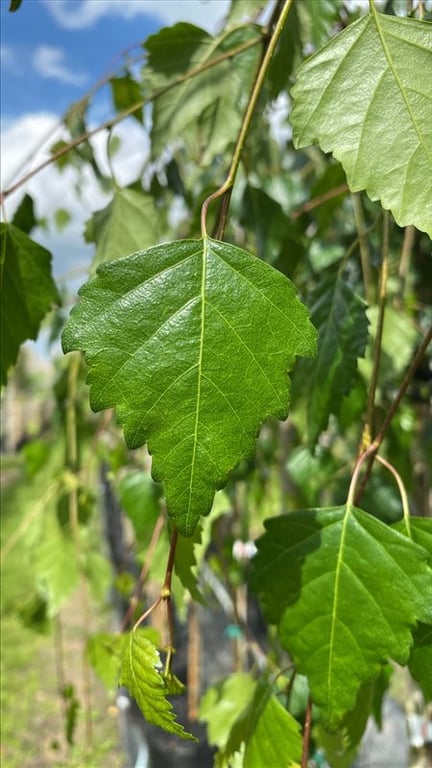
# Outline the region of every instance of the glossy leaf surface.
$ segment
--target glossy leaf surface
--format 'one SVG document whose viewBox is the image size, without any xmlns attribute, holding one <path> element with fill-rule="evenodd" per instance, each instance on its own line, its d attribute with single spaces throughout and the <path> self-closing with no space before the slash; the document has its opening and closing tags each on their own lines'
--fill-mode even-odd
<svg viewBox="0 0 432 768">
<path fill-rule="evenodd" d="M 315 333 L 304 306 L 298 301 L 293 285 L 283 275 L 239 248 L 206 238 L 165 244 L 100 267 L 96 277 L 80 290 L 82 299 L 73 311 L 63 335 L 63 350 L 83 349 L 90 368 L 89 376 L 91 405 L 95 411 L 115 406 L 129 446 L 136 449 L 146 441 L 153 458 L 152 472 L 155 479 L 164 483 L 168 509 L 182 535 L 191 535 L 201 515 L 209 514 L 216 488 L 221 488 L 239 461 L 252 455 L 261 423 L 271 416 L 282 419 L 287 417 L 289 401 L 289 380 L 287 375 L 297 355 L 314 353 Z"/>
<path fill-rule="evenodd" d="M 36 339 L 42 320 L 54 303 L 61 301 L 51 274 L 51 253 L 31 239 L 14 225 L 0 224 L 1 249 L 1 383 L 6 384 L 8 368 L 15 363 L 20 345 L 28 339 Z"/>
</svg>

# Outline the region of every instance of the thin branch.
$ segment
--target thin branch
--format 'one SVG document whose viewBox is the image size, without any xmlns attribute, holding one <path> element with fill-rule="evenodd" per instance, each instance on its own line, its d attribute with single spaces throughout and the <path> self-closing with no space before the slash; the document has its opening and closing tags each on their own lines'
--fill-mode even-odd
<svg viewBox="0 0 432 768">
<path fill-rule="evenodd" d="M 27 182 L 42 170 L 56 161 L 65 154 L 104 130 L 110 129 L 131 115 L 146 104 L 150 103 L 184 82 L 216 66 L 223 61 L 230 59 L 261 43 L 262 37 L 260 36 L 224 53 L 205 63 L 192 68 L 166 85 L 154 91 L 150 96 L 140 100 L 129 107 L 122 112 L 106 121 L 95 128 L 84 133 L 71 141 L 33 169 L 20 178 L 16 183 L 0 193 L 0 204 L 4 201 L 7 197 Z"/>
<path fill-rule="evenodd" d="M 167 653 L 166 672 L 169 671 L 172 652 L 173 652 L 175 647 L 174 642 L 174 627 L 173 606 L 171 592 L 172 577 L 173 573 L 178 533 L 177 529 L 174 527 L 171 537 L 169 554 L 164 582 L 161 594 L 162 599 L 166 601 L 169 638 L 169 643 Z"/>
<path fill-rule="evenodd" d="M 311 696 L 309 696 L 306 709 L 305 720 L 303 734 L 303 743 L 301 763 L 301 768 L 307 768 L 308 764 L 309 752 L 310 740 L 312 721 L 312 701 Z"/>
<path fill-rule="evenodd" d="M 293 0 L 285 0 L 282 10 L 278 19 L 266 50 L 250 95 L 248 103 L 245 111 L 226 180 L 222 186 L 208 197 L 204 202 L 201 211 L 201 229 L 202 237 L 207 237 L 206 220 L 209 205 L 215 200 L 231 193 L 230 191 L 234 184 L 244 147 L 246 139 L 261 91 L 272 57 L 281 34 Z M 221 240 L 224 232 L 227 209 L 222 210 L 223 219 L 219 219 L 218 234 Z"/>
<path fill-rule="evenodd" d="M 417 350 L 406 373 L 396 396 L 388 411 L 386 416 L 379 430 L 370 447 L 372 450 L 366 452 L 371 456 L 369 466 L 368 466 L 359 489 L 355 497 L 354 503 L 358 504 L 363 493 L 370 473 L 373 461 L 374 455 L 378 450 L 383 441 L 388 429 L 399 406 L 414 376 L 416 371 L 422 360 L 428 347 L 432 340 L 432 325 Z"/>
<path fill-rule="evenodd" d="M 374 440 L 368 447 L 357 459 L 355 465 L 350 484 L 346 503 L 346 507 L 350 507 L 357 503 L 359 494 L 356 495 L 356 489 L 360 471 L 363 462 L 367 459 L 373 460 L 375 454 L 379 447 Z"/>
<path fill-rule="evenodd" d="M 143 588 L 146 579 L 151 565 L 154 553 L 159 540 L 162 529 L 165 522 L 165 515 L 161 513 L 156 522 L 146 554 L 143 565 L 127 610 L 122 620 L 120 632 L 124 632 L 132 617 L 138 604 Z"/>
<path fill-rule="evenodd" d="M 59 481 L 55 480 L 49 484 L 44 493 L 36 503 L 33 508 L 23 519 L 18 527 L 14 531 L 5 544 L 0 553 L 0 562 L 3 563 L 3 562 L 24 534 L 33 521 L 41 512 L 45 510 L 48 503 L 53 495 L 59 490 L 60 486 Z"/>
<path fill-rule="evenodd" d="M 405 394 L 413 378 L 415 373 L 423 358 L 428 347 L 432 340 L 432 325 L 425 336 L 421 344 L 418 348 L 405 375 L 398 392 L 383 422 L 375 439 L 379 446 L 382 442 L 401 401 Z"/>
<path fill-rule="evenodd" d="M 353 205 L 354 219 L 358 235 L 360 255 L 361 264 L 366 301 L 370 306 L 372 303 L 372 282 L 370 266 L 370 253 L 368 241 L 366 235 L 366 228 L 362 203 L 361 197 L 358 192 L 351 195 Z"/>
<path fill-rule="evenodd" d="M 382 342 L 387 294 L 389 247 L 389 218 L 388 213 L 385 210 L 383 220 L 383 238 L 382 259 L 380 275 L 378 315 L 378 319 L 374 346 L 372 375 L 369 387 L 366 417 L 367 426 L 370 434 L 373 434 L 373 421 L 376 391 L 377 387 L 381 356 Z"/>
<path fill-rule="evenodd" d="M 312 199 L 307 201 L 298 208 L 292 211 L 290 215 L 292 219 L 297 219 L 302 215 L 320 206 L 326 202 L 342 194 L 346 193 L 349 189 L 347 184 L 344 183 Z M 355 241 L 359 243 L 359 239 Z"/>
<path fill-rule="evenodd" d="M 396 480 L 401 498 L 404 521 L 409 535 L 411 538 L 411 529 L 408 496 L 403 482 L 401 477 L 393 465 L 378 454 L 376 456 L 377 461 L 383 465 L 393 476 Z"/>
</svg>

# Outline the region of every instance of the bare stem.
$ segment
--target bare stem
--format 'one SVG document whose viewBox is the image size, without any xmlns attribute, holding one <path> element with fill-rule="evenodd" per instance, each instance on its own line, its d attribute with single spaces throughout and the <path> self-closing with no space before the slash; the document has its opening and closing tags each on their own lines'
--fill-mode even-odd
<svg viewBox="0 0 432 768">
<path fill-rule="evenodd" d="M 156 522 L 139 577 L 136 584 L 134 592 L 127 610 L 122 620 L 120 631 L 124 632 L 132 617 L 138 604 L 141 593 L 150 568 L 155 550 L 166 518 L 162 512 Z"/>
<path fill-rule="evenodd" d="M 167 664 L 168 670 L 170 666 L 172 652 L 174 651 L 174 627 L 173 606 L 171 592 L 172 577 L 173 573 L 176 548 L 178 536 L 177 529 L 174 527 L 171 537 L 169 554 L 163 587 L 161 594 L 162 599 L 166 601 L 169 638 L 168 649 Z"/>
<path fill-rule="evenodd" d="M 411 532 L 410 517 L 408 497 L 404 484 L 401 477 L 393 465 L 385 459 L 377 454 L 376 458 L 394 477 L 397 483 L 401 498 L 404 521 L 409 535 L 411 538 Z"/>
<path fill-rule="evenodd" d="M 307 768 L 308 763 L 310 740 L 312 721 L 312 700 L 310 696 L 309 696 L 306 709 L 305 720 L 303 734 L 303 743 L 301 764 L 301 768 Z"/>
<path fill-rule="evenodd" d="M 374 456 L 379 446 L 375 440 L 357 459 L 352 476 L 349 488 L 346 505 L 350 507 L 357 502 L 356 489 L 359 475 L 361 467 L 364 461 L 369 458 L 373 460 Z"/>
<path fill-rule="evenodd" d="M 388 429 L 397 410 L 413 378 L 415 373 L 423 358 L 427 348 L 432 340 L 432 325 L 428 331 L 414 356 L 402 382 L 397 394 L 379 430 L 370 447 L 365 453 L 369 456 L 369 464 L 366 471 L 359 489 L 356 494 L 354 504 L 358 503 L 364 491 L 371 469 L 374 457 L 383 441 Z M 359 458 L 363 460 L 364 454 Z"/>
<path fill-rule="evenodd" d="M 383 223 L 383 237 L 382 260 L 380 274 L 379 297 L 378 319 L 374 346 L 372 375 L 369 387 L 366 419 L 369 433 L 373 435 L 373 421 L 375 400 L 380 364 L 385 311 L 387 296 L 388 265 L 389 245 L 389 219 L 388 212 L 384 212 Z"/>
<path fill-rule="evenodd" d="M 228 174 L 225 183 L 204 201 L 201 212 L 201 228 L 202 238 L 207 237 L 206 219 L 209 205 L 215 200 L 229 193 L 233 186 L 240 162 L 246 139 L 261 91 L 271 60 L 285 23 L 293 0 L 285 0 L 283 6 L 259 68 L 243 118 L 242 123 L 234 150 Z M 226 209 L 218 227 L 218 238 L 223 238 L 226 215 Z"/>
<path fill-rule="evenodd" d="M 368 241 L 366 237 L 366 228 L 362 203 L 361 197 L 357 192 L 352 195 L 354 218 L 358 235 L 358 239 L 359 245 L 364 287 L 366 300 L 369 305 L 372 303 L 372 282 L 370 266 L 370 254 Z"/>
</svg>

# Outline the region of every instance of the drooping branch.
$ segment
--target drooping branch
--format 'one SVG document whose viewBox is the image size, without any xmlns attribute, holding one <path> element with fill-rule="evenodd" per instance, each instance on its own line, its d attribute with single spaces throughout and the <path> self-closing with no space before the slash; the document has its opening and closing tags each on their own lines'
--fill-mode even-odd
<svg viewBox="0 0 432 768">
<path fill-rule="evenodd" d="M 226 60 L 231 59 L 262 42 L 262 35 L 257 37 L 217 56 L 205 63 L 192 68 L 166 85 L 156 90 L 149 96 L 138 101 L 115 116 L 108 119 L 95 128 L 85 132 L 63 146 L 44 161 L 23 176 L 16 182 L 0 193 L 0 204 L 2 205 L 5 199 L 44 169 L 57 161 L 61 157 L 104 130 L 109 130 L 141 108 L 157 99 L 174 88 L 192 78 L 197 76 L 214 67 Z"/>
</svg>

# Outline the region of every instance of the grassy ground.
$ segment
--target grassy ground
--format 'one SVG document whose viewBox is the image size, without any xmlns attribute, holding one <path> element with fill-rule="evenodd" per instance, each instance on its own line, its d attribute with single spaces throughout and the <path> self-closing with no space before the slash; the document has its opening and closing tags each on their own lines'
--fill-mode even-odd
<svg viewBox="0 0 432 768">
<path fill-rule="evenodd" d="M 89 723 L 85 724 L 84 705 L 85 677 L 83 660 L 84 634 L 81 622 L 82 593 L 78 589 L 61 612 L 60 621 L 63 651 L 64 681 L 73 685 L 81 705 L 79 709 L 75 745 L 70 748 L 65 737 L 65 723 L 61 700 L 58 694 L 58 661 L 59 635 L 51 628 L 44 634 L 25 627 L 19 617 L 17 609 L 26 602 L 33 589 L 31 573 L 27 568 L 29 549 L 23 534 L 8 552 L 2 563 L 1 612 L 2 631 L 1 704 L 2 713 L 1 724 L 2 737 L 1 764 L 4 768 L 122 768 L 126 762 L 119 747 L 117 711 L 97 681 L 91 674 L 91 740 L 88 733 Z M 27 519 L 36 500 L 42 495 L 47 478 L 42 470 L 32 481 L 26 480 L 22 461 L 14 457 L 4 460 L 1 517 L 1 538 L 2 550 L 23 520 Z M 99 629 L 110 620 L 95 606 L 92 611 L 92 631 Z"/>
</svg>

